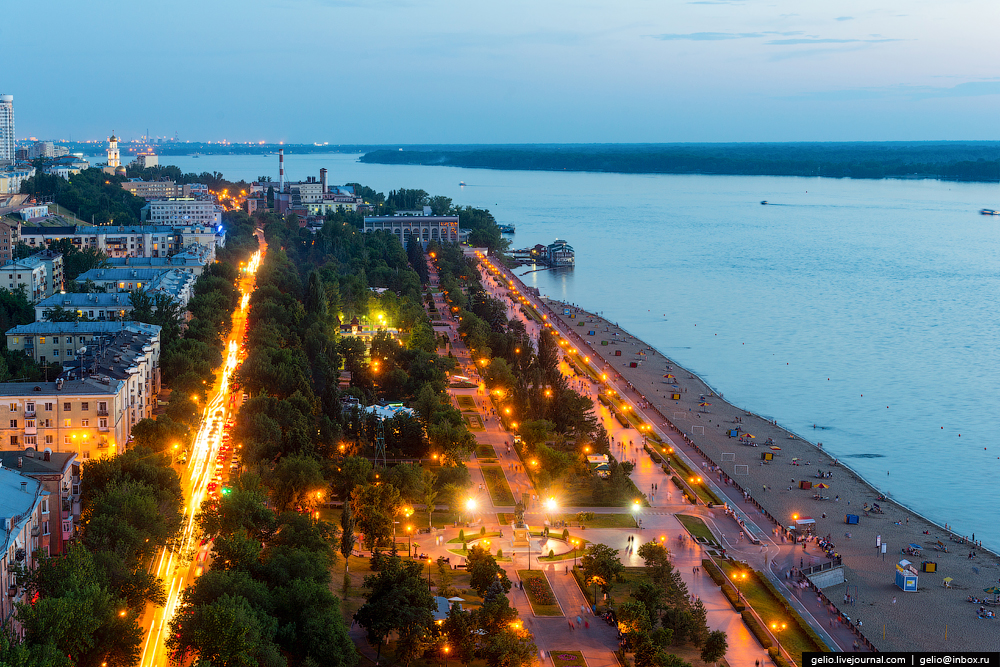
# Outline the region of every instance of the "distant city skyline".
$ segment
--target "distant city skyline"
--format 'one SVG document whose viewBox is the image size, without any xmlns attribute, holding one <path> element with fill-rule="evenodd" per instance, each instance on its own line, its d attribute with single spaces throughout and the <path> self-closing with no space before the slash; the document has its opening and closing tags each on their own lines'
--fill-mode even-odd
<svg viewBox="0 0 1000 667">
<path fill-rule="evenodd" d="M 700 0 L 664 3 L 653 0 L 624 0 L 586 5 L 560 0 L 546 3 L 510 2 L 481 6 L 447 0 L 247 0 L 237 5 L 176 0 L 168 13 L 151 4 L 75 3 L 53 0 L 41 12 L 36 4 L 16 3 L 6 9 L 0 37 L 13 53 L 29 54 L 0 78 L 0 93 L 14 95 L 18 138 L 101 140 L 114 131 L 126 141 L 146 134 L 195 141 L 348 144 L 951 140 L 1000 140 L 1000 79 L 995 70 L 1000 4 L 981 0 L 952 3 L 916 3 L 899 0 L 802 3 L 780 0 L 766 6 L 742 0 Z"/>
</svg>

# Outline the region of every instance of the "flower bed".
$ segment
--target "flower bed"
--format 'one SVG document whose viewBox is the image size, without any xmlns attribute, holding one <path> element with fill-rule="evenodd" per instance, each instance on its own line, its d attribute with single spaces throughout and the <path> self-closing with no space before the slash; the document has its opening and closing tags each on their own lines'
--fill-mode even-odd
<svg viewBox="0 0 1000 667">
<path fill-rule="evenodd" d="M 563 616 L 562 611 L 557 602 L 549 584 L 543 572 L 536 570 L 517 570 L 518 575 L 524 583 L 524 589 L 535 616 Z"/>
</svg>

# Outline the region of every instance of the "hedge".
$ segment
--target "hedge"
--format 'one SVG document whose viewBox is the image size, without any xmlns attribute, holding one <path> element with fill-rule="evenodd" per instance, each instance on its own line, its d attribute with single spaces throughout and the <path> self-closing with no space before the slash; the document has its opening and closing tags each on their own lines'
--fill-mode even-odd
<svg viewBox="0 0 1000 667">
<path fill-rule="evenodd" d="M 775 667 L 796 667 L 788 662 L 788 661 L 777 647 L 772 647 L 767 649 L 769 656 L 774 663 Z"/>
<path fill-rule="evenodd" d="M 745 611 L 740 614 L 747 627 L 765 649 L 769 649 L 773 647 L 773 643 L 767 630 L 759 623 L 754 615 L 750 611 Z"/>
<path fill-rule="evenodd" d="M 711 559 L 703 559 L 702 565 L 716 584 L 719 585 L 723 593 L 737 612 L 740 613 L 746 610 L 746 606 L 738 592 L 730 585 L 721 571 Z"/>
<path fill-rule="evenodd" d="M 819 651 L 825 651 L 831 649 L 814 630 L 789 603 L 787 599 L 783 596 L 766 576 L 761 575 L 757 577 L 765 586 L 774 597 L 784 606 L 792 621 L 798 624 L 799 626 L 812 641 L 816 645 L 814 650 Z"/>
</svg>

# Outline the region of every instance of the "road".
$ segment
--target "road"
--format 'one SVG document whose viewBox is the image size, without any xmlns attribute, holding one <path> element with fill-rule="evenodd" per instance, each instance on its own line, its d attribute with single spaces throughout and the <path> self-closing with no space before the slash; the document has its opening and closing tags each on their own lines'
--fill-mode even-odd
<svg viewBox="0 0 1000 667">
<path fill-rule="evenodd" d="M 167 604 L 161 608 L 148 606 L 139 622 L 146 634 L 139 667 L 168 667 L 169 656 L 164 644 L 170 621 L 178 606 L 183 592 L 207 564 L 209 546 L 200 544 L 201 537 L 194 519 L 208 493 L 208 488 L 218 473 L 215 462 L 222 446 L 223 434 L 222 424 L 235 413 L 235 407 L 230 411 L 231 395 L 229 389 L 229 380 L 240 360 L 240 351 L 245 329 L 249 298 L 254 288 L 256 270 L 266 250 L 263 234 L 257 231 L 260 248 L 253 256 L 238 282 L 242 296 L 240 303 L 233 313 L 231 332 L 226 344 L 226 356 L 222 366 L 216 372 L 216 381 L 208 395 L 201 424 L 195 436 L 190 450 L 187 464 L 178 466 L 185 503 L 179 550 L 175 552 L 164 548 L 152 565 L 158 578 L 162 579 L 167 595 Z"/>
</svg>

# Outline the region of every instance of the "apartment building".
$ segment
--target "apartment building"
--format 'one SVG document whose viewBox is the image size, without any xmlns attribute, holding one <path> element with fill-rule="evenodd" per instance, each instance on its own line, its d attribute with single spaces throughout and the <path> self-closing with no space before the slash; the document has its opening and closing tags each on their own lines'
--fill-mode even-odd
<svg viewBox="0 0 1000 667">
<path fill-rule="evenodd" d="M 43 492 L 48 492 L 47 504 L 43 493 L 39 525 L 40 540 L 48 542 L 40 547 L 48 556 L 64 553 L 75 532 L 81 514 L 80 501 L 80 465 L 75 452 L 55 452 L 28 447 L 21 451 L 0 451 L 0 467 L 14 471 L 41 483 Z"/>
<path fill-rule="evenodd" d="M 459 242 L 459 216 L 406 215 L 364 217 L 364 232 L 386 231 L 397 236 L 404 247 L 411 238 L 421 241 L 425 246 L 429 241 L 450 242 Z"/>
<path fill-rule="evenodd" d="M 121 184 L 123 189 L 147 200 L 157 200 L 173 198 L 192 198 L 190 185 L 176 183 L 170 180 L 152 181 L 143 181 L 139 179 L 132 179 Z"/>
<path fill-rule="evenodd" d="M 192 271 L 168 267 L 152 268 L 140 268 L 123 267 L 104 269 L 92 269 L 79 275 L 77 279 L 80 282 L 90 281 L 107 292 L 129 292 L 133 290 L 145 290 L 153 294 L 163 293 L 169 296 L 185 309 L 192 296 L 196 277 Z"/>
<path fill-rule="evenodd" d="M 103 251 L 111 257 L 169 257 L 189 244 L 197 244 L 212 248 L 225 246 L 225 231 L 221 226 L 185 225 L 172 226 L 151 224 L 128 226 L 22 226 L 19 233 L 22 240 L 33 248 L 46 248 L 53 241 L 68 239 L 80 250 L 90 248 Z"/>
<path fill-rule="evenodd" d="M 12 616 L 17 604 L 26 601 L 26 589 L 18 584 L 18 574 L 22 568 L 30 570 L 36 566 L 37 553 L 49 553 L 49 532 L 52 527 L 50 498 L 39 481 L 4 467 L 0 469 L 0 530 L 0 584 L 6 593 L 0 596 L 0 624 L 17 634 L 20 630 Z"/>
<path fill-rule="evenodd" d="M 20 238 L 21 222 L 11 217 L 0 218 L 0 261 L 5 263 L 13 257 L 13 248 Z"/>
<path fill-rule="evenodd" d="M 56 362 L 65 365 L 77 364 L 81 358 L 80 349 L 85 347 L 89 350 L 119 346 L 133 335 L 138 336 L 136 343 L 140 343 L 144 356 L 148 354 L 149 359 L 136 362 L 151 364 L 154 371 L 155 379 L 151 389 L 158 394 L 159 380 L 160 326 L 133 321 L 61 322 L 37 321 L 33 323 L 13 327 L 6 332 L 7 349 L 22 351 L 38 363 Z"/>
<path fill-rule="evenodd" d="M 142 210 L 142 220 L 147 221 L 155 225 L 202 225 L 214 228 L 221 225 L 223 208 L 212 201 L 206 200 L 199 200 L 189 197 L 173 197 L 149 202 Z"/>
<path fill-rule="evenodd" d="M 113 268 L 140 268 L 170 270 L 175 268 L 187 270 L 197 277 L 202 274 L 206 266 L 214 261 L 215 255 L 215 247 L 209 247 L 197 244 L 190 244 L 177 253 L 168 257 L 130 257 L 108 258 L 108 264 Z"/>
<path fill-rule="evenodd" d="M 34 305 L 36 322 L 48 320 L 50 312 L 59 308 L 76 311 L 80 315 L 102 322 L 107 321 L 119 321 L 128 319 L 133 309 L 129 294 L 118 292 L 113 293 L 76 293 L 56 294 Z"/>
</svg>

